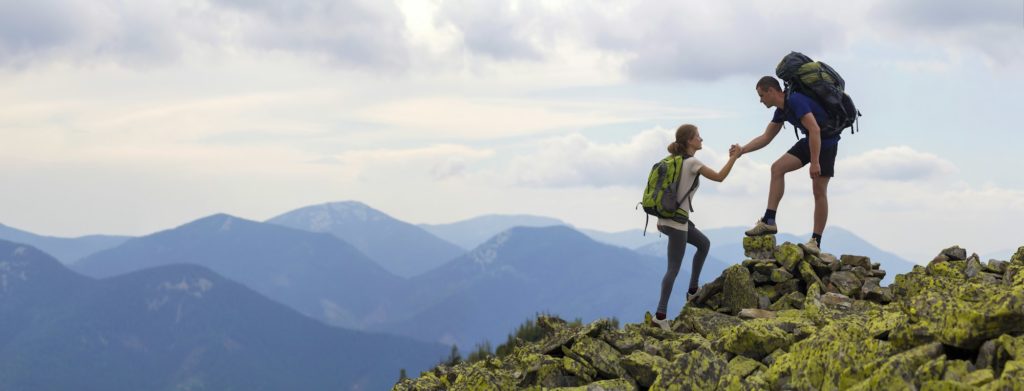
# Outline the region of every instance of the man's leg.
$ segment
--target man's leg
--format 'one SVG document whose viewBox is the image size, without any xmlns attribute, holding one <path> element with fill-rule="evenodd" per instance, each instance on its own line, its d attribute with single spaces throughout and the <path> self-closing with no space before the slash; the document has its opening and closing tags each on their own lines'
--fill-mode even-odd
<svg viewBox="0 0 1024 391">
<path fill-rule="evenodd" d="M 771 165 L 771 176 L 767 208 L 771 210 L 777 210 L 782 198 L 784 194 L 785 184 L 784 175 L 798 169 L 806 165 L 799 158 L 791 154 L 785 153 Z"/>
<path fill-rule="evenodd" d="M 785 153 L 771 165 L 771 178 L 769 190 L 767 209 L 764 216 L 756 222 L 753 228 L 744 232 L 748 236 L 758 236 L 777 233 L 777 228 L 774 219 L 774 215 L 783 196 L 785 185 L 784 176 L 788 173 L 803 167 L 806 163 L 796 156 L 790 153 Z"/>
<path fill-rule="evenodd" d="M 820 176 L 812 180 L 813 193 L 815 202 L 814 215 L 813 234 L 822 235 L 827 222 L 828 214 L 827 188 L 831 177 Z"/>
</svg>

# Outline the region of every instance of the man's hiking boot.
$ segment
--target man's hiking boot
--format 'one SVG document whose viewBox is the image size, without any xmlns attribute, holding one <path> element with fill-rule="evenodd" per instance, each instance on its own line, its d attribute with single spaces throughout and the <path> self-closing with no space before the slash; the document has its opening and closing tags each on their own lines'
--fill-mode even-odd
<svg viewBox="0 0 1024 391">
<path fill-rule="evenodd" d="M 812 238 L 806 243 L 802 243 L 797 245 L 805 252 L 817 256 L 819 256 L 821 252 L 816 240 Z"/>
<path fill-rule="evenodd" d="M 744 232 L 748 236 L 760 236 L 764 235 L 775 234 L 778 232 L 777 225 L 770 225 L 764 222 L 760 219 L 758 219 L 753 228 Z"/>
</svg>

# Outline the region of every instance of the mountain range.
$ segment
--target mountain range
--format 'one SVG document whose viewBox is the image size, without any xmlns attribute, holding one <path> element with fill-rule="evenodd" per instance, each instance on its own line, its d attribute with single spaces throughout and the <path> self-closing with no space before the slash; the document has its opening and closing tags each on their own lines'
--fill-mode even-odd
<svg viewBox="0 0 1024 391">
<path fill-rule="evenodd" d="M 102 251 L 84 258 L 72 266 L 74 270 L 91 277 L 104 278 L 157 266 L 184 263 L 201 265 L 310 316 L 338 326 L 360 329 L 375 317 L 383 317 L 385 297 L 378 293 L 396 291 L 403 283 L 403 279 L 390 273 L 348 243 L 328 234 L 311 232 L 243 219 L 224 214 L 218 214 L 203 218 L 176 228 L 129 240 L 118 247 Z"/>
<path fill-rule="evenodd" d="M 0 390 L 274 390 L 293 389 L 316 390 L 374 390 L 390 388 L 402 367 L 414 371 L 429 367 L 447 354 L 447 346 L 413 341 L 405 338 L 334 328 L 304 316 L 202 266 L 187 264 L 164 265 L 98 280 L 76 274 L 51 257 L 30 246 L 0 240 L 0 346 Z"/>
<path fill-rule="evenodd" d="M 91 235 L 74 238 L 67 238 L 38 235 L 1 224 L 0 225 L 0 239 L 18 243 L 27 244 L 44 250 L 49 254 L 65 264 L 72 264 L 81 258 L 104 249 L 114 248 L 131 238 L 127 236 L 103 235 Z"/>
<path fill-rule="evenodd" d="M 457 246 L 429 233 L 422 228 L 393 218 L 360 202 L 348 201 L 309 206 L 291 211 L 270 219 L 266 222 L 302 230 L 330 234 L 350 244 L 391 273 L 403 277 L 411 277 L 435 268 L 447 261 L 462 254 L 465 250 Z"/>
<path fill-rule="evenodd" d="M 77 285 L 89 286 L 146 274 L 158 270 L 180 272 L 186 264 L 278 303 L 341 331 L 386 333 L 430 343 L 455 344 L 464 349 L 485 340 L 499 342 L 520 323 L 544 312 L 588 321 L 613 316 L 630 322 L 656 306 L 665 264 L 665 238 L 651 229 L 645 237 L 639 229 L 614 233 L 577 229 L 557 219 L 525 215 L 491 215 L 449 224 L 417 226 L 400 221 L 357 201 L 309 205 L 260 222 L 223 214 L 211 215 L 177 227 L 136 238 L 112 237 L 120 242 L 81 257 L 69 267 L 87 276 L 67 277 L 65 292 L 75 292 Z M 826 252 L 866 254 L 888 271 L 887 279 L 914 266 L 838 227 L 830 227 L 825 246 Z M 703 284 L 743 258 L 741 227 L 705 230 L 713 246 L 700 277 Z M 669 309 L 681 307 L 693 253 L 691 246 L 676 282 Z M 24 327 L 25 317 L 0 324 L 0 338 Z M 45 288 L 35 306 L 58 308 L 71 302 L 62 298 L 45 301 Z M 800 237 L 780 233 L 778 241 L 802 242 Z M 96 288 L 82 288 L 82 296 L 92 296 Z M 381 375 L 394 382 L 395 373 Z M 15 230 L 0 230 L 0 238 Z M 417 365 L 401 365 L 411 370 Z"/>
</svg>

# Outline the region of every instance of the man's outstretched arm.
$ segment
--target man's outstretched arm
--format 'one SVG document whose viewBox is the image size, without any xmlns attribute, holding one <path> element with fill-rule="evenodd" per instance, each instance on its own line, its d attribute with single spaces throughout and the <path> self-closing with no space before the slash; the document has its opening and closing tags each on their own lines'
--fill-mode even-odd
<svg viewBox="0 0 1024 391">
<path fill-rule="evenodd" d="M 769 122 L 763 134 L 756 137 L 740 148 L 740 154 L 744 154 L 748 152 L 752 152 L 760 149 L 769 144 L 779 132 L 782 127 L 782 123 Z"/>
</svg>

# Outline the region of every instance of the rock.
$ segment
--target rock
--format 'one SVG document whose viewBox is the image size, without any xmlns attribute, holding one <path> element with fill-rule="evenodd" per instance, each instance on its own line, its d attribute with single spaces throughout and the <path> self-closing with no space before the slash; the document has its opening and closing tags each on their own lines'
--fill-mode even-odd
<svg viewBox="0 0 1024 391">
<path fill-rule="evenodd" d="M 743 356 L 737 356 L 728 362 L 726 370 L 726 375 L 718 382 L 718 389 L 725 390 L 735 390 L 758 389 L 756 384 L 760 385 L 760 389 L 767 389 L 767 383 L 762 380 L 752 379 L 747 379 L 754 373 L 766 369 L 765 365 L 759 362 Z"/>
<path fill-rule="evenodd" d="M 786 270 L 792 272 L 796 271 L 797 267 L 804 257 L 803 251 L 797 245 L 787 242 L 777 248 L 774 252 L 774 257 L 782 266 Z"/>
<path fill-rule="evenodd" d="M 748 266 L 752 272 L 757 273 L 763 274 L 769 276 L 773 273 L 772 272 L 778 268 L 778 264 L 771 260 L 762 260 L 754 263 L 750 266 Z"/>
<path fill-rule="evenodd" d="M 724 331 L 737 325 L 743 321 L 738 318 L 718 313 L 703 308 L 685 307 L 680 315 L 680 322 L 705 338 L 712 339 L 719 337 Z"/>
<path fill-rule="evenodd" d="M 840 294 L 850 297 L 862 297 L 857 294 L 859 294 L 863 283 L 861 279 L 863 277 L 858 277 L 855 273 L 848 271 L 841 271 L 833 273 L 830 277 L 831 283 L 836 286 Z"/>
<path fill-rule="evenodd" d="M 742 319 L 748 319 L 771 318 L 775 318 L 776 316 L 775 312 L 759 309 L 744 309 L 739 312 L 737 316 Z"/>
<path fill-rule="evenodd" d="M 521 342 L 500 356 L 452 366 L 441 365 L 414 378 L 397 382 L 394 391 L 502 389 L 545 390 L 638 390 L 695 389 L 748 390 L 783 389 L 805 390 L 870 389 L 951 389 L 1024 390 L 1024 246 L 1007 261 L 991 260 L 986 264 L 956 247 L 943 250 L 936 261 L 895 276 L 895 282 L 886 288 L 879 285 L 886 272 L 864 257 L 805 254 L 788 242 L 757 258 L 733 266 L 701 290 L 677 315 L 670 332 L 646 323 L 628 323 L 620 330 L 608 319 L 577 327 L 553 316 L 536 320 L 542 336 L 538 342 Z"/>
<path fill-rule="evenodd" d="M 684 390 L 710 390 L 716 387 L 720 378 L 726 374 L 727 362 L 722 355 L 707 348 L 699 348 L 680 355 L 663 370 L 649 389 L 649 391 Z"/>
<path fill-rule="evenodd" d="M 865 300 L 869 300 L 881 304 L 887 304 L 892 302 L 892 296 L 891 289 L 888 287 L 884 288 L 880 287 L 880 279 L 876 278 L 867 278 L 861 288 L 860 297 Z"/>
<path fill-rule="evenodd" d="M 917 388 L 914 383 L 914 375 L 919 366 L 937 357 L 943 353 L 943 346 L 937 342 L 915 348 L 895 355 L 886 360 L 878 368 L 873 370 L 870 377 L 852 387 L 851 390 L 909 389 Z"/>
<path fill-rule="evenodd" d="M 747 258 L 758 259 L 767 259 L 771 257 L 776 245 L 775 236 L 773 235 L 762 235 L 764 236 L 750 237 L 744 237 L 743 240 L 744 253 Z"/>
<path fill-rule="evenodd" d="M 584 336 L 577 341 L 571 348 L 563 348 L 563 353 L 567 356 L 582 363 L 588 364 L 597 370 L 598 375 L 607 378 L 615 378 L 624 377 L 626 373 L 619 363 L 622 357 L 621 354 L 610 345 L 603 341 L 589 337 Z"/>
<path fill-rule="evenodd" d="M 853 303 L 853 299 L 844 295 L 835 293 L 825 293 L 820 299 L 821 303 L 833 309 L 848 310 L 852 307 Z"/>
<path fill-rule="evenodd" d="M 840 258 L 840 262 L 841 266 L 853 268 L 852 267 L 860 266 L 866 270 L 872 270 L 870 257 L 863 256 L 849 255 L 844 254 Z"/>
<path fill-rule="evenodd" d="M 972 278 L 976 276 L 982 272 L 983 266 L 978 258 L 977 254 L 973 254 L 967 261 L 966 265 L 964 269 L 964 275 L 968 278 Z"/>
<path fill-rule="evenodd" d="M 651 355 L 640 351 L 636 351 L 623 358 L 620 364 L 637 383 L 640 387 L 645 389 L 650 387 L 660 373 L 661 369 L 669 365 L 669 361 L 662 357 Z"/>
<path fill-rule="evenodd" d="M 524 379 L 520 384 L 533 384 L 548 388 L 561 387 L 572 387 L 584 385 L 593 379 L 593 376 L 580 376 L 581 369 L 570 369 L 566 367 L 565 363 L 577 363 L 574 361 L 566 358 L 558 359 L 543 355 L 538 355 L 538 362 L 535 367 L 529 369 Z"/>
<path fill-rule="evenodd" d="M 769 275 L 760 273 L 761 272 L 755 272 L 751 274 L 751 278 L 755 285 L 762 285 L 767 283 L 771 281 Z"/>
<path fill-rule="evenodd" d="M 771 281 L 775 283 L 781 283 L 788 280 L 793 278 L 793 274 L 782 268 L 776 268 L 771 271 L 770 276 Z"/>
<path fill-rule="evenodd" d="M 633 391 L 637 390 L 636 384 L 626 379 L 609 379 L 607 380 L 602 380 L 591 383 L 585 386 L 570 388 L 563 388 L 562 391 Z M 488 390 L 493 388 L 483 388 Z"/>
<path fill-rule="evenodd" d="M 967 260 L 967 254 L 966 250 L 958 246 L 954 246 L 943 250 L 940 254 L 946 257 L 951 261 L 960 260 Z"/>
<path fill-rule="evenodd" d="M 1017 250 L 1013 256 L 1012 254 L 1010 261 L 1011 263 L 1018 262 L 1024 263 L 1024 246 L 1020 246 Z"/>
<path fill-rule="evenodd" d="M 984 268 L 985 271 L 998 274 L 1004 274 L 1009 264 L 1009 262 L 994 259 L 990 259 L 987 264 Z"/>
<path fill-rule="evenodd" d="M 726 269 L 723 273 L 724 280 L 722 296 L 722 306 L 729 308 L 729 313 L 734 315 L 744 308 L 757 308 L 758 304 L 757 294 L 754 288 L 754 283 L 748 270 L 740 265 L 735 265 Z"/>
<path fill-rule="evenodd" d="M 759 361 L 774 350 L 787 347 L 795 341 L 795 336 L 781 327 L 770 319 L 756 319 L 738 325 L 724 334 L 721 340 L 722 345 L 725 350 L 732 353 L 748 357 Z"/>
<path fill-rule="evenodd" d="M 792 278 L 784 282 L 776 285 L 775 285 L 774 289 L 777 296 L 775 297 L 781 297 L 793 292 L 799 292 L 801 285 L 801 280 L 798 278 Z"/>
<path fill-rule="evenodd" d="M 801 261 L 798 266 L 798 271 L 801 278 L 808 286 L 813 284 L 817 284 L 820 286 L 825 286 L 812 268 L 809 263 Z"/>
<path fill-rule="evenodd" d="M 942 290 L 925 291 L 906 300 L 905 307 L 911 322 L 924 327 L 927 333 L 945 344 L 963 349 L 977 349 L 984 341 L 1006 334 L 1024 333 L 1024 289 L 1001 290 L 987 285 L 965 283 Z"/>
<path fill-rule="evenodd" d="M 805 296 L 802 292 L 792 292 L 784 296 L 769 306 L 769 310 L 776 311 L 791 309 L 802 309 L 804 304 Z"/>
</svg>

